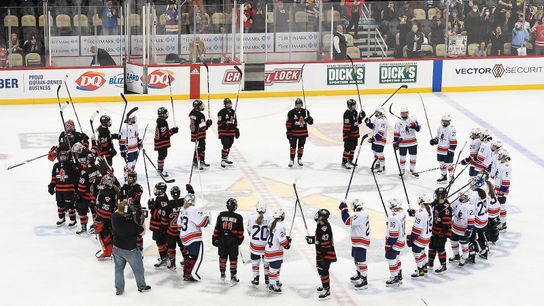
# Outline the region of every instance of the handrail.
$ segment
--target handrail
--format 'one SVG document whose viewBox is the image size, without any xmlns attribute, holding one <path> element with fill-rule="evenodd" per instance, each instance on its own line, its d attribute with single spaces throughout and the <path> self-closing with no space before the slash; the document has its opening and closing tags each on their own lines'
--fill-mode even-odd
<svg viewBox="0 0 544 306">
<path fill-rule="evenodd" d="M 387 57 L 387 55 L 386 51 L 388 51 L 388 46 L 381 33 L 378 28 L 375 28 L 375 40 L 382 51 L 383 57 Z M 384 52 L 384 47 L 382 46 L 382 42 L 385 47 L 385 51 Z M 378 38 L 379 36 L 379 40 Z"/>
</svg>

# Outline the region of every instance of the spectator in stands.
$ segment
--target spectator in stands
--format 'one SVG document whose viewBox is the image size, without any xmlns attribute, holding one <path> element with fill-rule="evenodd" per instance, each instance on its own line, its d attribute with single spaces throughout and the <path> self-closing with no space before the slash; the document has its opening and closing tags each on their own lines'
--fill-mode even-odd
<svg viewBox="0 0 544 306">
<path fill-rule="evenodd" d="M 537 6 L 531 5 L 532 6 L 528 6 L 527 11 L 525 15 L 525 21 L 529 22 L 531 29 L 540 19 L 538 15 L 538 10 Z"/>
<path fill-rule="evenodd" d="M 474 43 L 480 41 L 479 37 L 482 20 L 479 10 L 479 7 L 477 3 L 474 3 L 471 8 L 471 11 L 467 13 L 464 21 L 464 25 L 467 32 L 467 41 L 469 44 Z"/>
<path fill-rule="evenodd" d="M 442 11 L 438 9 L 435 16 L 433 16 L 431 23 L 431 28 L 430 37 L 431 35 L 430 44 L 434 46 L 435 46 L 439 44 L 444 44 L 445 38 L 445 22 L 442 15 Z"/>
<path fill-rule="evenodd" d="M 8 68 L 9 64 L 8 56 L 7 51 L 4 47 L 0 47 L 0 68 Z"/>
<path fill-rule="evenodd" d="M 208 14 L 206 14 L 200 6 L 196 5 L 192 7 L 193 11 L 189 13 L 189 27 L 191 33 L 203 34 L 208 33 L 210 23 L 210 19 Z M 249 28 L 249 23 L 246 29 L 246 24 L 244 21 L 244 28 L 246 32 Z M 196 29 L 194 28 L 196 23 Z"/>
<path fill-rule="evenodd" d="M 503 55 L 503 51 L 505 40 L 505 38 L 503 34 L 501 25 L 497 25 L 495 29 L 491 34 L 490 36 L 491 50 L 491 55 L 494 56 L 498 56 Z"/>
<path fill-rule="evenodd" d="M 253 17 L 253 22 L 251 25 L 250 29 L 252 33 L 264 33 L 265 31 L 265 22 L 266 24 L 265 16 L 260 4 L 257 7 L 255 14 Z"/>
<path fill-rule="evenodd" d="M 342 25 L 337 25 L 336 27 L 336 31 L 333 35 L 333 60 L 344 60 L 346 59 L 347 49 L 347 43 L 346 39 L 344 35 L 344 30 Z"/>
<path fill-rule="evenodd" d="M 111 0 L 107 0 L 106 5 L 103 9 L 102 14 L 102 24 L 103 34 L 106 35 L 116 35 L 119 33 L 118 30 L 118 14 L 117 9 L 113 7 L 113 1 Z"/>
<path fill-rule="evenodd" d="M 406 38 L 408 34 L 410 31 L 410 25 L 408 22 L 408 16 L 404 15 L 400 17 L 400 22 L 398 26 L 399 31 L 398 36 L 399 34 L 399 41 L 396 52 L 397 52 L 397 57 L 403 57 L 403 49 L 406 44 Z"/>
<path fill-rule="evenodd" d="M 10 44 L 10 46 L 8 50 L 8 53 L 23 53 L 23 49 L 21 47 L 19 38 L 17 33 L 13 32 L 11 35 Z"/>
<path fill-rule="evenodd" d="M 414 12 L 410 5 L 409 1 L 403 1 L 403 3 L 399 11 L 399 19 L 403 17 L 403 16 L 407 17 L 408 22 L 409 21 L 411 21 L 415 20 L 415 17 Z"/>
<path fill-rule="evenodd" d="M 488 7 L 483 10 L 482 16 L 482 20 L 480 30 L 480 40 L 482 41 L 486 41 L 493 30 L 495 24 L 494 20 L 494 16 L 491 13 L 491 9 Z"/>
<path fill-rule="evenodd" d="M 251 3 L 247 2 L 245 2 L 244 5 L 244 12 L 243 17 L 244 31 L 245 33 L 249 32 L 251 24 L 252 22 L 253 24 L 253 16 L 255 15 L 255 11 L 253 9 Z"/>
<path fill-rule="evenodd" d="M 23 50 L 25 54 L 32 53 L 37 53 L 41 55 L 45 54 L 44 53 L 44 50 L 42 46 L 39 42 L 36 36 L 37 35 L 32 35 L 29 40 L 25 41 L 23 45 Z"/>
<path fill-rule="evenodd" d="M 308 17 L 308 27 L 307 31 L 313 31 L 317 29 L 318 23 L 319 12 L 319 8 L 315 0 L 306 0 L 305 3 L 305 7 L 306 13 Z"/>
<path fill-rule="evenodd" d="M 452 15 L 454 11 L 456 11 L 458 15 L 458 17 L 461 21 L 463 18 L 463 13 L 464 5 L 462 0 L 452 0 L 449 5 L 448 10 L 450 14 L 450 16 Z"/>
<path fill-rule="evenodd" d="M 398 14 L 395 5 L 394 1 L 389 1 L 386 8 L 383 10 L 382 17 L 382 21 L 388 21 L 388 22 L 399 19 L 398 18 Z"/>
<path fill-rule="evenodd" d="M 92 46 L 90 50 L 93 56 L 93 59 L 91 63 L 91 66 L 115 66 L 116 64 L 114 60 L 111 56 L 106 50 Z"/>
<path fill-rule="evenodd" d="M 274 13 L 275 23 L 274 21 L 275 31 L 278 32 L 288 32 L 289 30 L 289 14 L 287 10 L 285 9 L 284 4 L 282 0 L 278 0 L 275 5 L 275 9 Z"/>
<path fill-rule="evenodd" d="M 364 0 L 363 1 L 355 0 L 347 0 L 345 4 L 346 8 L 346 14 L 349 19 L 349 23 L 347 29 L 346 27 L 346 32 L 348 33 L 352 30 L 354 30 L 354 38 L 358 38 L 359 19 L 362 14 L 362 5 L 364 4 Z"/>
<path fill-rule="evenodd" d="M 419 29 L 418 25 L 414 23 L 412 26 L 411 30 L 407 35 L 406 39 L 407 55 L 410 58 L 415 58 L 420 56 L 421 46 L 423 44 L 425 35 Z"/>
<path fill-rule="evenodd" d="M 485 41 L 481 41 L 476 50 L 474 56 L 479 57 L 487 56 L 487 49 L 488 49 L 487 45 Z"/>
<path fill-rule="evenodd" d="M 531 30 L 531 32 L 533 32 L 535 36 L 535 54 L 538 55 L 544 55 L 544 16 L 541 20 L 536 23 L 535 24 Z"/>
<path fill-rule="evenodd" d="M 168 34 L 177 34 L 178 32 L 178 26 L 179 22 L 178 17 L 178 12 L 176 3 L 172 0 L 170 0 L 165 13 L 164 13 L 166 17 L 165 29 L 165 33 Z"/>
<path fill-rule="evenodd" d="M 514 25 L 516 21 L 512 16 L 512 11 L 510 10 L 502 9 L 495 18 L 496 22 L 501 25 L 503 34 L 504 33 L 509 34 L 512 32 Z"/>
<path fill-rule="evenodd" d="M 522 22 L 517 22 L 515 25 L 514 29 L 512 31 L 512 55 L 526 55 L 526 49 L 529 38 L 529 34 L 527 29 L 524 26 Z"/>
<path fill-rule="evenodd" d="M 460 20 L 458 10 L 454 9 L 451 14 L 448 26 L 448 34 L 451 35 L 455 35 L 460 34 L 465 31 L 464 26 L 464 22 Z"/>
</svg>

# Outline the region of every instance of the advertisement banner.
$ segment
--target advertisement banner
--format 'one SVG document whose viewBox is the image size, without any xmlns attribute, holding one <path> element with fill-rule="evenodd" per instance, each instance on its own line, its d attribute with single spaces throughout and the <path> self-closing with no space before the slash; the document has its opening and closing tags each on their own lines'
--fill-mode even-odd
<svg viewBox="0 0 544 306">
<path fill-rule="evenodd" d="M 403 63 L 383 63 L 379 65 L 379 84 L 390 83 L 400 84 L 409 83 L 416 83 L 417 79 L 417 74 L 418 62 L 405 62 Z"/>
<path fill-rule="evenodd" d="M 148 87 L 148 95 L 169 95 L 170 91 L 168 78 L 170 78 L 172 89 L 172 93 L 175 95 L 188 94 L 190 88 L 189 75 L 189 66 L 157 67 L 147 67 L 148 73 L 147 77 Z"/>
<path fill-rule="evenodd" d="M 319 51 L 319 32 L 295 32 L 291 33 L 276 33 L 275 52 L 305 51 Z"/>
<path fill-rule="evenodd" d="M 124 53 L 124 47 L 122 37 L 118 35 L 112 35 L 104 36 L 81 36 L 81 56 L 89 56 L 93 54 L 90 51 L 91 46 L 96 46 L 106 51 L 112 56 L 119 56 Z"/>
<path fill-rule="evenodd" d="M 327 73 L 326 77 L 327 81 L 327 85 L 342 85 L 353 84 L 357 81 L 358 84 L 365 84 L 365 64 L 358 63 L 354 65 L 355 67 L 355 74 L 354 69 L 351 64 L 347 64 L 333 64 L 327 65 L 326 69 Z"/>
<path fill-rule="evenodd" d="M 50 42 L 51 54 L 53 57 L 60 56 L 80 56 L 79 41 L 79 36 L 50 36 Z"/>
<path fill-rule="evenodd" d="M 127 90 L 131 92 L 142 94 L 143 92 L 143 81 L 142 83 L 144 72 L 144 67 L 136 64 L 126 63 L 126 74 L 125 79 L 126 77 Z"/>
<path fill-rule="evenodd" d="M 465 56 L 466 54 L 467 42 L 467 35 L 451 35 L 449 36 L 448 37 L 448 56 Z"/>
</svg>

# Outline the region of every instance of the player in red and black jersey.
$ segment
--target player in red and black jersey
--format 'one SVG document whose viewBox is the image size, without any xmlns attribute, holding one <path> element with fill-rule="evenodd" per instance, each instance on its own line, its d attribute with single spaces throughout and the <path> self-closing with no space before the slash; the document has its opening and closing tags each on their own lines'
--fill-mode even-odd
<svg viewBox="0 0 544 306">
<path fill-rule="evenodd" d="M 201 170 L 205 167 L 210 167 L 205 161 L 206 133 L 207 129 L 213 124 L 211 119 L 206 120 L 206 119 L 202 111 L 204 110 L 204 103 L 200 100 L 193 100 L 193 109 L 189 115 L 190 121 L 191 141 L 196 143 L 196 149 L 194 153 L 193 160 L 193 165 Z M 200 165 L 198 164 L 200 161 Z"/>
<path fill-rule="evenodd" d="M 48 192 L 52 195 L 56 194 L 57 210 L 59 219 L 56 223 L 57 226 L 62 226 L 65 222 L 65 215 L 67 209 L 70 220 L 69 227 L 73 227 L 77 224 L 76 217 L 76 213 L 74 205 L 74 196 L 76 185 L 78 181 L 78 173 L 76 165 L 69 160 L 69 152 L 65 150 L 60 150 L 58 156 L 57 155 L 58 162 L 54 164 L 50 183 L 48 186 Z"/>
<path fill-rule="evenodd" d="M 160 107 L 157 112 L 158 113 L 158 117 L 156 121 L 156 125 L 154 141 L 154 149 L 158 152 L 158 156 L 157 165 L 158 171 L 162 173 L 162 176 L 167 177 L 168 173 L 164 171 L 164 161 L 167 156 L 168 150 L 171 146 L 170 139 L 171 136 L 179 131 L 178 127 L 174 127 L 170 130 L 167 120 L 168 116 L 168 112 L 166 108 Z"/>
<path fill-rule="evenodd" d="M 180 198 L 181 192 L 179 186 L 173 186 L 170 191 L 172 198 L 169 202 L 167 207 L 164 210 L 164 216 L 161 217 L 161 224 L 166 225 L 167 227 L 166 234 L 168 261 L 167 266 L 171 271 L 176 271 L 176 244 L 180 249 L 180 251 L 184 258 L 188 255 L 187 254 L 180 238 L 180 232 L 177 223 L 179 212 L 184 203 L 184 199 Z"/>
<path fill-rule="evenodd" d="M 237 208 L 237 200 L 233 198 L 229 198 L 226 203 L 227 211 L 223 211 L 218 215 L 214 231 L 212 244 L 218 248 L 219 262 L 219 266 L 222 282 L 225 278 L 227 260 L 230 260 L 230 266 L 231 284 L 235 284 L 239 282 L 239 280 L 236 276 L 237 272 L 237 260 L 239 252 L 239 245 L 244 241 L 244 230 L 243 219 L 241 215 L 235 212 Z"/>
<path fill-rule="evenodd" d="M 141 185 L 137 183 L 137 178 L 138 176 L 136 172 L 130 169 L 125 173 L 125 179 L 126 183 L 121 187 L 121 191 L 120 195 L 121 201 L 127 201 L 127 204 L 136 208 L 137 209 L 141 209 L 141 197 L 143 190 Z M 143 237 L 140 235 L 138 235 L 137 242 L 137 247 L 143 252 Z"/>
<path fill-rule="evenodd" d="M 235 112 L 232 108 L 232 102 L 229 98 L 225 98 L 223 102 L 225 107 L 221 110 L 220 110 L 217 116 L 218 118 L 218 134 L 221 141 L 223 147 L 221 153 L 221 167 L 225 167 L 232 164 L 232 161 L 228 160 L 228 156 L 229 154 L 235 138 L 238 139 L 240 135 L 239 130 L 237 126 L 237 120 Z"/>
<path fill-rule="evenodd" d="M 297 161 L 299 166 L 304 166 L 301 160 L 304 150 L 304 145 L 308 136 L 308 129 L 307 125 L 313 125 L 313 119 L 310 115 L 309 111 L 303 108 L 303 103 L 302 99 L 298 98 L 295 101 L 295 108 L 288 112 L 286 122 L 286 134 L 290 144 L 290 162 L 288 166 L 292 167 L 294 163 L 295 153 L 297 154 Z"/>
<path fill-rule="evenodd" d="M 81 230 L 75 233 L 79 235 L 87 233 L 88 213 L 90 208 L 94 219 L 95 213 L 95 200 L 96 190 L 100 174 L 95 164 L 96 159 L 93 153 L 89 151 L 79 154 L 79 166 L 80 170 L 76 198 L 76 207 L 79 217 L 80 215 Z"/>
<path fill-rule="evenodd" d="M 93 147 L 92 149 L 97 157 L 104 157 L 111 168 L 113 158 L 117 153 L 113 146 L 112 139 L 119 139 L 119 134 L 110 132 L 109 127 L 111 127 L 111 119 L 108 115 L 104 115 L 100 117 L 100 121 L 101 125 L 96 129 L 96 138 L 93 142 Z"/>
<path fill-rule="evenodd" d="M 148 206 L 151 214 L 150 229 L 153 233 L 153 239 L 156 243 L 160 257 L 154 266 L 157 268 L 167 265 L 167 247 L 166 234 L 167 226 L 161 222 L 165 215 L 165 210 L 168 205 L 169 201 L 166 193 L 167 187 L 164 182 L 158 182 L 154 189 L 155 199 L 149 199 Z"/>
<path fill-rule="evenodd" d="M 120 185 L 116 178 L 112 175 L 106 174 L 101 179 L 98 189 L 99 189 L 96 201 L 96 211 L 97 215 L 95 221 L 95 232 L 102 249 L 95 254 L 96 258 L 100 260 L 111 257 L 113 244 L 112 241 L 112 227 L 111 222 L 112 214 L 117 210 L 117 202 L 120 192 Z"/>
<path fill-rule="evenodd" d="M 360 114 L 357 110 L 357 104 L 355 100 L 349 99 L 347 102 L 347 109 L 344 113 L 343 118 L 343 135 L 344 149 L 342 161 L 342 167 L 346 169 L 351 169 L 351 167 L 356 165 L 353 162 L 354 152 L 357 146 L 357 141 L 360 136 L 359 131 L 359 127 L 363 120 L 365 116 L 365 112 L 361 110 Z"/>
<path fill-rule="evenodd" d="M 320 294 L 318 298 L 322 299 L 327 298 L 330 294 L 330 281 L 329 272 L 330 264 L 337 261 L 334 245 L 332 229 L 328 219 L 331 213 L 326 209 L 319 209 L 314 218 L 317 223 L 315 236 L 307 236 L 306 239 L 308 244 L 315 244 L 316 248 L 316 264 L 321 280 L 322 286 L 317 289 Z"/>
<path fill-rule="evenodd" d="M 435 257 L 438 253 L 439 260 L 442 266 L 434 272 L 441 273 L 447 271 L 447 256 L 445 246 L 447 238 L 451 237 L 452 215 L 452 210 L 449 202 L 447 198 L 447 190 L 443 186 L 435 190 L 434 195 L 435 199 L 431 206 L 433 209 L 433 219 L 432 234 L 429 247 L 428 265 L 423 269 L 432 270 Z"/>
<path fill-rule="evenodd" d="M 71 149 L 72 146 L 76 143 L 81 143 L 85 148 L 89 148 L 89 137 L 85 133 L 81 132 L 77 132 L 75 129 L 75 125 L 72 119 L 65 122 L 65 130 L 61 132 L 58 139 L 59 143 L 58 147 L 61 148 L 63 147 Z M 67 132 L 66 135 L 65 131 Z"/>
</svg>

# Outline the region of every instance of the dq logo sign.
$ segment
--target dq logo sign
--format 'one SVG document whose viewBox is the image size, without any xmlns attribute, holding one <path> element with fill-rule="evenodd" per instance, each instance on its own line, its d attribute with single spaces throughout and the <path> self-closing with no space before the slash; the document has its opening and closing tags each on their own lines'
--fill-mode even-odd
<svg viewBox="0 0 544 306">
<path fill-rule="evenodd" d="M 173 72 L 172 71 L 164 70 L 156 70 L 148 75 L 148 88 L 155 89 L 161 89 L 165 88 L 170 85 L 169 84 L 169 77 L 171 83 L 175 80 L 173 76 Z"/>
<path fill-rule="evenodd" d="M 103 86 L 106 82 L 105 74 L 100 72 L 90 71 L 83 73 L 75 82 L 79 86 L 75 87 L 79 90 L 88 91 L 94 91 L 98 89 Z"/>
</svg>

